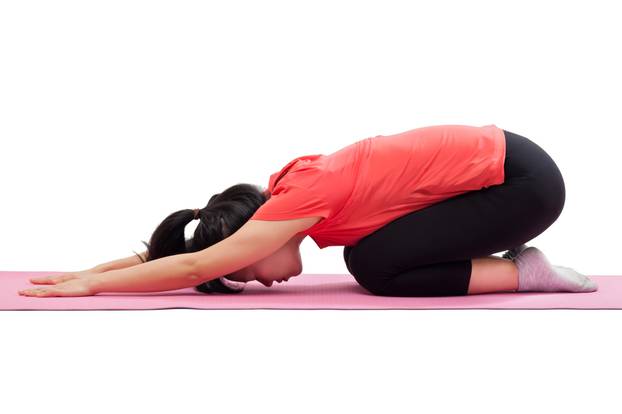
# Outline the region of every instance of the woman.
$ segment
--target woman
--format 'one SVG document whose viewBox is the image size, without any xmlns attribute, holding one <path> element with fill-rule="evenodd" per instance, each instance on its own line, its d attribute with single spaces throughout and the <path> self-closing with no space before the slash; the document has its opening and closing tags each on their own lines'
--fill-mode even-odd
<svg viewBox="0 0 622 414">
<path fill-rule="evenodd" d="M 136 291 L 176 289 L 187 285 L 191 274 L 202 282 L 194 286 L 199 292 L 241 293 L 246 282 L 256 280 L 268 287 L 302 273 L 299 245 L 309 235 L 321 249 L 330 246 L 342 246 L 346 266 L 357 282 L 371 294 L 387 296 L 451 296 L 495 292 L 541 291 L 588 292 L 597 290 L 597 285 L 587 277 L 569 268 L 552 265 L 539 249 L 524 244 L 543 232 L 559 217 L 565 202 L 565 186 L 561 173 L 552 158 L 538 145 L 526 138 L 491 124 L 486 126 L 442 125 L 419 128 L 388 136 L 379 135 L 360 140 L 329 155 L 317 154 L 297 157 L 271 176 L 265 192 L 250 184 L 238 184 L 213 196 L 202 210 L 182 210 L 169 215 L 155 230 L 144 254 L 147 262 L 185 253 L 193 253 L 193 267 L 185 262 L 160 261 L 161 274 L 147 283 L 146 274 L 157 270 L 155 266 L 147 268 L 132 257 L 100 265 L 88 271 L 30 280 L 35 283 L 56 285 L 29 292 L 34 296 L 63 296 L 98 293 L 104 291 Z M 184 240 L 184 228 L 194 217 L 201 220 L 191 240 Z M 179 272 L 177 283 L 165 272 Z M 491 254 L 509 250 L 500 258 Z M 72 279 L 94 281 L 89 285 Z"/>
</svg>

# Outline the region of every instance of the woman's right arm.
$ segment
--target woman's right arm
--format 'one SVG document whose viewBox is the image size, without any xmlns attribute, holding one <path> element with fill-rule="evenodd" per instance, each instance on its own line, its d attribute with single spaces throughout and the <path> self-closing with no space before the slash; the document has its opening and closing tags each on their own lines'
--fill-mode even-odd
<svg viewBox="0 0 622 414">
<path fill-rule="evenodd" d="M 67 272 L 55 275 L 31 278 L 30 281 L 35 284 L 54 284 L 78 278 L 89 278 L 108 271 L 122 269 L 134 266 L 143 263 L 138 256 L 134 255 L 129 257 L 128 257 L 100 264 L 92 268 L 86 270 L 71 272 Z M 146 251 L 140 254 L 145 260 L 147 256 Z"/>
<path fill-rule="evenodd" d="M 30 279 L 31 282 L 38 285 L 47 285 L 59 283 L 74 279 L 85 277 L 91 277 L 112 270 L 125 269 L 125 268 L 134 266 L 143 262 L 135 255 L 133 256 L 125 257 L 122 259 L 114 260 L 110 262 L 103 263 L 89 269 L 75 272 L 70 272 L 62 273 L 57 275 L 49 276 L 34 277 Z M 144 259 L 147 259 L 147 251 L 140 254 Z"/>
<path fill-rule="evenodd" d="M 102 273 L 107 271 L 127 268 L 138 264 L 143 263 L 136 255 L 104 263 L 98 265 L 88 270 L 87 272 L 94 273 Z M 146 261 L 147 251 L 141 253 L 142 258 Z"/>
</svg>

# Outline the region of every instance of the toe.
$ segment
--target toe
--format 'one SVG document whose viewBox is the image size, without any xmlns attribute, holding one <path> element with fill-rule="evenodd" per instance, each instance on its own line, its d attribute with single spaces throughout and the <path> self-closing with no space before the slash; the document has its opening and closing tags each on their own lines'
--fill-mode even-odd
<svg viewBox="0 0 622 414">
<path fill-rule="evenodd" d="M 596 291 L 598 290 L 598 286 L 595 282 L 590 279 L 587 279 L 586 282 L 585 286 L 586 290 L 587 291 L 591 292 Z"/>
</svg>

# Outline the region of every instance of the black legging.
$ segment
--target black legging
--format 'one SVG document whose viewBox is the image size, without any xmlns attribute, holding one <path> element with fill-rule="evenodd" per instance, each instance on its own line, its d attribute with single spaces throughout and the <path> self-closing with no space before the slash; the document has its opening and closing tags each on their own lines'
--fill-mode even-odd
<svg viewBox="0 0 622 414">
<path fill-rule="evenodd" d="M 560 215 L 565 202 L 565 185 L 560 171 L 554 161 L 540 146 L 523 136 L 504 130 L 506 142 L 505 179 L 503 184 L 464 193 L 414 212 L 401 216 L 360 240 L 356 245 L 344 247 L 344 259 L 349 270 L 359 284 L 372 294 L 386 296 L 450 296 L 467 295 L 471 272 L 471 258 L 483 257 L 515 247 L 527 242 L 547 229 Z"/>
</svg>

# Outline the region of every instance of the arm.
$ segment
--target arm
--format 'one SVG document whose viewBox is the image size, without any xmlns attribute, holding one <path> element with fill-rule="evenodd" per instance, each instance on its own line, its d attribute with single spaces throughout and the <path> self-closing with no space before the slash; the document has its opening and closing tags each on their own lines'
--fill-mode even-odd
<svg viewBox="0 0 622 414">
<path fill-rule="evenodd" d="M 308 217 L 296 219 L 274 221 L 258 220 L 249 220 L 236 232 L 224 240 L 208 248 L 196 253 L 196 274 L 202 282 L 214 279 L 226 274 L 231 273 L 254 263 L 270 255 L 279 249 L 298 233 L 302 232 L 319 221 L 323 217 Z"/>
<path fill-rule="evenodd" d="M 104 292 L 148 292 L 174 290 L 192 286 L 198 284 L 193 278 L 194 262 L 194 253 L 186 253 L 165 257 L 126 268 L 111 270 L 104 273 L 92 275 L 88 280 L 93 294 Z"/>
<path fill-rule="evenodd" d="M 106 272 L 111 270 L 122 269 L 134 266 L 143 263 L 136 255 L 128 257 L 104 263 L 98 265 L 87 271 L 90 273 L 101 273 Z M 147 250 L 140 255 L 146 262 L 147 254 Z"/>
<path fill-rule="evenodd" d="M 78 278 L 92 278 L 93 276 L 113 270 L 119 269 L 123 269 L 134 266 L 143 262 L 136 256 L 132 256 L 101 264 L 86 270 L 61 273 L 60 275 L 55 275 L 31 278 L 30 281 L 35 284 L 55 284 Z M 142 257 L 146 259 L 148 251 L 141 253 Z"/>
<path fill-rule="evenodd" d="M 104 292 L 146 292 L 174 290 L 195 286 L 245 267 L 271 254 L 282 246 L 297 233 L 304 230 L 317 222 L 320 217 L 312 217 L 292 220 L 276 221 L 250 220 L 232 235 L 202 251 L 169 256 L 123 269 L 107 271 L 105 275 L 94 275 L 90 280 L 93 294 Z"/>
</svg>

